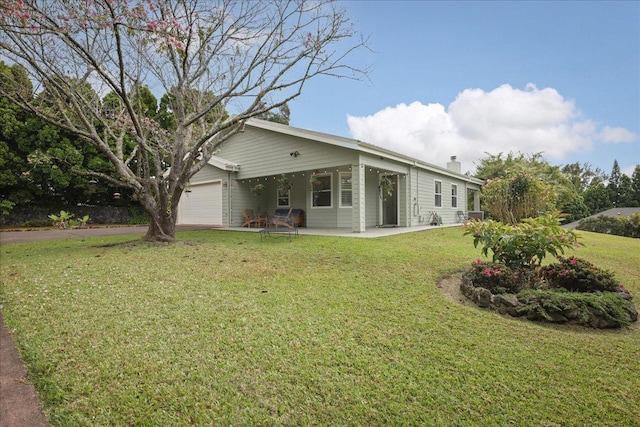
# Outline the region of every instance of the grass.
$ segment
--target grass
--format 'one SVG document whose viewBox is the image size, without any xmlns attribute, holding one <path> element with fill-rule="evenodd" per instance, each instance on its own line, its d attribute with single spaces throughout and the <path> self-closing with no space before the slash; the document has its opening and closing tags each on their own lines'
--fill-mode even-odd
<svg viewBox="0 0 640 427">
<path fill-rule="evenodd" d="M 4 319 L 13 333 L 51 424 L 60 426 L 145 425 L 290 425 L 579 426 L 640 425 L 640 370 L 637 357 L 640 340 L 639 328 L 610 332 L 555 328 L 513 319 L 448 301 L 434 286 L 438 277 L 462 271 L 480 254 L 458 228 L 446 228 L 377 239 L 302 236 L 290 242 L 281 235 L 261 242 L 257 234 L 220 231 L 183 232 L 178 237 L 186 242 L 167 246 L 133 245 L 107 246 L 132 240 L 130 236 L 6 245 L 1 248 L 0 297 Z M 632 294 L 640 296 L 640 242 L 633 239 L 581 232 L 586 247 L 573 251 L 575 255 L 615 272 Z"/>
</svg>

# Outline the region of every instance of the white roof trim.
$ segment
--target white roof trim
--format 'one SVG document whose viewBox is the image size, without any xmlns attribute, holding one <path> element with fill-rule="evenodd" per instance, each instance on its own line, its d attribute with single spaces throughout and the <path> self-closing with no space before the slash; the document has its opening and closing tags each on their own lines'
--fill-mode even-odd
<svg viewBox="0 0 640 427">
<path fill-rule="evenodd" d="M 240 171 L 240 165 L 236 163 L 229 161 L 217 156 L 212 156 L 207 163 L 219 169 L 227 171 L 236 172 Z"/>
<path fill-rule="evenodd" d="M 377 156 L 382 156 L 392 160 L 460 179 L 469 182 L 481 185 L 485 183 L 483 180 L 463 174 L 455 172 L 443 167 L 432 164 L 380 147 L 354 139 L 329 134 L 306 129 L 298 128 L 273 122 L 253 118 L 246 120 L 246 125 L 305 139 L 321 142 L 332 145 L 350 149 Z"/>
</svg>

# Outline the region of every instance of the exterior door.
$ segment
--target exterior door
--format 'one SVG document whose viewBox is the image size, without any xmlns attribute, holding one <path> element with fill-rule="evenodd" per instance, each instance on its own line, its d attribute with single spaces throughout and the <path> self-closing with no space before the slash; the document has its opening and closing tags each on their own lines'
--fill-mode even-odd
<svg viewBox="0 0 640 427">
<path fill-rule="evenodd" d="M 392 195 L 384 195 L 382 202 L 382 225 L 389 226 L 398 226 L 398 176 L 396 175 L 387 175 L 386 178 L 390 179 L 392 183 Z"/>
</svg>

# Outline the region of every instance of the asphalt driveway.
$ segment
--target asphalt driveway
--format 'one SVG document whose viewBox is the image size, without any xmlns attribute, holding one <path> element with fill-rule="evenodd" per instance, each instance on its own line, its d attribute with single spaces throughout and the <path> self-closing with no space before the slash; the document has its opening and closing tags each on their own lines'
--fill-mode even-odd
<svg viewBox="0 0 640 427">
<path fill-rule="evenodd" d="M 119 235 L 133 235 L 137 234 L 142 235 L 146 234 L 149 225 L 135 225 L 133 226 L 111 226 L 91 228 L 65 229 L 67 230 L 53 229 L 32 230 L 20 231 L 0 231 L 0 245 L 13 243 L 28 242 L 44 240 L 49 240 L 79 238 Z M 210 226 L 202 225 L 176 226 L 177 231 L 204 229 L 211 228 Z"/>
</svg>

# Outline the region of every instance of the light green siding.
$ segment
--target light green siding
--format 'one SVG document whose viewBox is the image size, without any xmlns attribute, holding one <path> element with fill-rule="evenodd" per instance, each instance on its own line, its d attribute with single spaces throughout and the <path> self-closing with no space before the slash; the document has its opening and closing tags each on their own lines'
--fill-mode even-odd
<svg viewBox="0 0 640 427">
<path fill-rule="evenodd" d="M 240 165 L 239 179 L 262 176 L 272 176 L 284 173 L 311 171 L 320 168 L 352 164 L 357 157 L 357 153 L 352 150 L 292 136 L 266 130 L 254 128 L 248 126 L 245 131 L 236 135 L 222 147 L 217 156 L 234 161 Z M 296 152 L 300 153 L 296 158 L 290 154 Z M 324 172 L 323 168 L 320 172 Z"/>
</svg>

